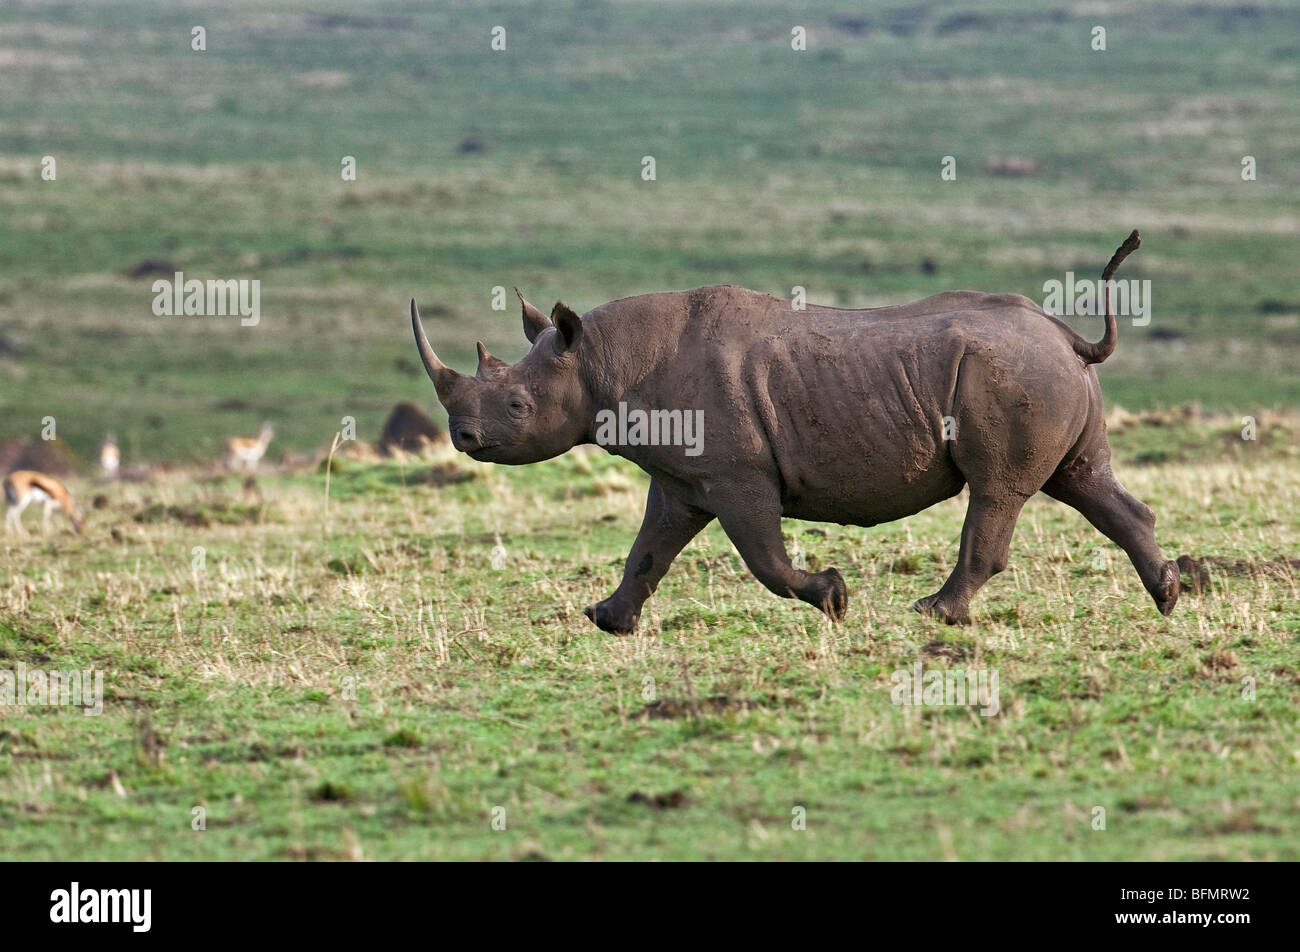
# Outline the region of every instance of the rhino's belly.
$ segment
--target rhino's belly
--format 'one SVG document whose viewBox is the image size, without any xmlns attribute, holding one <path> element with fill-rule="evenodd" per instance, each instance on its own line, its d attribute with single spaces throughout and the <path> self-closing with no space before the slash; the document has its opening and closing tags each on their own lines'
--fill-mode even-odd
<svg viewBox="0 0 1300 952">
<path fill-rule="evenodd" d="M 852 525 L 869 526 L 890 522 L 917 513 L 959 493 L 965 484 L 965 480 L 954 464 L 945 455 L 923 470 L 890 474 L 861 469 L 851 473 L 827 474 L 833 478 L 825 480 L 806 480 L 795 486 L 788 486 L 783 497 L 783 515 L 790 518 Z"/>
</svg>

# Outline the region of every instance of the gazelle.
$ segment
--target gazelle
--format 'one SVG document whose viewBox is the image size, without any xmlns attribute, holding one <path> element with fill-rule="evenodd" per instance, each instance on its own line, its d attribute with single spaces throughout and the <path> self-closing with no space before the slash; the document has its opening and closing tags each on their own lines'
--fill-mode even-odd
<svg viewBox="0 0 1300 952">
<path fill-rule="evenodd" d="M 225 467 L 232 470 L 244 469 L 250 472 L 254 471 L 265 452 L 274 434 L 270 423 L 263 423 L 257 438 L 234 437 L 227 440 L 223 460 Z"/>
<path fill-rule="evenodd" d="M 6 477 L 3 482 L 4 497 L 7 505 L 6 529 L 21 535 L 26 535 L 21 522 L 21 514 L 28 505 L 35 503 L 44 503 L 42 531 L 48 532 L 52 512 L 61 506 L 76 533 L 81 533 L 84 525 L 83 515 L 70 494 L 58 480 L 38 472 L 27 470 L 19 470 Z"/>
<path fill-rule="evenodd" d="M 120 462 L 120 454 L 114 433 L 106 434 L 104 442 L 101 447 L 100 460 L 101 470 L 104 477 L 111 480 L 116 478 Z"/>
</svg>

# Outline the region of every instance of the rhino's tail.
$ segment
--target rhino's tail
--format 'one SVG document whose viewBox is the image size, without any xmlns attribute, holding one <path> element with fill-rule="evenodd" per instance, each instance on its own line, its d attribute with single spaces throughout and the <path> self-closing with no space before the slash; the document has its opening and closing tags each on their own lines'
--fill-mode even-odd
<svg viewBox="0 0 1300 952">
<path fill-rule="evenodd" d="M 1117 250 L 1104 270 L 1102 275 L 1104 308 L 1106 325 L 1103 337 L 1097 342 L 1093 343 L 1076 336 L 1073 343 L 1076 353 L 1087 364 L 1101 363 L 1114 352 L 1118 340 L 1117 319 L 1111 308 L 1110 282 L 1118 268 L 1128 255 L 1140 247 L 1139 232 L 1135 229 Z"/>
</svg>

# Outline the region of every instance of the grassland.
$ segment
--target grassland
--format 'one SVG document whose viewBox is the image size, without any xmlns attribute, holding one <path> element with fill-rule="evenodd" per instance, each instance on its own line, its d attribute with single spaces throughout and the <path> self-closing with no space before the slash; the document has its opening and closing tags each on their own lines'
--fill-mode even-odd
<svg viewBox="0 0 1300 952">
<path fill-rule="evenodd" d="M 117 432 L 126 462 L 180 465 L 144 484 L 97 484 L 86 467 L 68 481 L 89 512 L 87 532 L 0 542 L 0 665 L 104 670 L 104 712 L 0 705 L 0 855 L 25 858 L 458 858 L 1299 859 L 1300 480 L 1295 419 L 1300 341 L 1300 12 L 1288 3 L 951 4 L 849 5 L 797 12 L 767 3 L 430 4 L 391 2 L 177 4 L 122 1 L 0 7 L 0 439 L 34 438 L 49 415 L 74 458 L 90 460 L 105 430 Z M 1197 403 L 1213 421 L 1158 415 L 1114 431 L 1121 480 L 1156 509 L 1165 551 L 1209 557 L 1214 586 L 1160 618 L 1122 556 L 1072 511 L 1039 496 L 1024 510 L 1008 570 L 983 591 L 971 629 L 944 629 L 908 611 L 952 567 L 964 500 L 871 531 L 787 522 L 787 539 L 811 565 L 838 565 L 850 585 L 852 614 L 841 627 L 764 591 L 715 526 L 684 552 L 629 639 L 598 633 L 581 609 L 611 591 L 641 516 L 645 478 L 617 460 L 577 453 L 527 469 L 479 466 L 462 457 L 375 465 L 336 460 L 329 482 L 313 467 L 282 466 L 249 487 L 206 471 L 223 437 L 275 422 L 271 460 L 327 446 L 345 415 L 370 439 L 398 399 L 439 412 L 409 341 L 405 301 L 416 295 L 439 353 L 467 370 L 476 337 L 510 360 L 525 350 L 516 311 L 492 311 L 493 288 L 518 285 L 544 307 L 557 297 L 580 309 L 641 291 L 727 282 L 838 305 L 873 306 L 958 287 L 1041 295 L 1044 281 L 1093 275 L 1133 226 L 1145 240 L 1122 274 L 1153 281 L 1152 323 L 1122 326 L 1119 350 L 1100 370 L 1109 403 L 1135 410 Z M 190 276 L 261 280 L 262 320 L 154 317 L 151 283 L 174 267 Z M 1001 712 L 892 704 L 893 672 L 923 668 L 999 672 Z M 1000 177 L 988 162 L 1030 159 L 1031 175 Z M 1108 51 L 1088 49 L 1094 23 L 1108 27 Z M 792 25 L 808 26 L 809 50 L 790 50 Z M 508 27 L 507 52 L 488 49 L 495 24 Z M 1260 420 L 1259 441 L 1239 439 L 1245 415 Z M 957 181 L 939 181 L 942 156 L 957 158 Z M 207 27 L 207 52 L 189 49 L 194 24 Z M 1240 179 L 1242 156 L 1257 157 L 1258 181 Z M 357 181 L 340 179 L 342 156 L 357 157 Z M 657 180 L 640 179 L 644 155 L 656 157 Z"/>
<path fill-rule="evenodd" d="M 1191 425 L 1138 425 L 1116 438 L 1146 448 L 1158 441 L 1175 461 L 1120 469 L 1130 488 L 1157 508 L 1165 551 L 1209 557 L 1214 588 L 1159 617 L 1125 559 L 1071 510 L 1038 496 L 1022 515 L 1010 568 L 983 591 L 974 628 L 947 629 L 909 611 L 912 600 L 937 589 L 955 557 L 963 499 L 872 531 L 787 522 L 787 541 L 813 565 L 838 565 L 853 595 L 845 625 L 765 592 L 715 526 L 688 548 L 649 605 L 636 636 L 613 639 L 590 626 L 580 611 L 612 590 L 640 518 L 646 480 L 618 459 L 577 453 L 530 468 L 489 467 L 458 458 L 430 464 L 338 465 L 327 509 L 319 472 L 264 477 L 254 498 L 236 480 L 200 481 L 185 473 L 153 486 L 77 487 L 105 497 L 82 538 L 63 532 L 8 545 L 0 553 L 0 667 L 97 668 L 106 672 L 103 715 L 66 707 L 0 708 L 0 835 L 6 855 L 30 858 L 385 858 L 1300 859 L 1297 791 L 1300 612 L 1300 474 L 1289 430 L 1251 446 Z M 893 673 L 920 663 L 925 671 L 997 671 L 1001 710 L 987 718 L 971 707 L 901 707 L 892 702 Z M 206 831 L 191 830 L 194 807 L 206 810 Z M 806 810 L 806 831 L 791 829 L 797 807 Z M 1200 447 L 1198 458 L 1178 460 L 1178 447 Z"/>
</svg>

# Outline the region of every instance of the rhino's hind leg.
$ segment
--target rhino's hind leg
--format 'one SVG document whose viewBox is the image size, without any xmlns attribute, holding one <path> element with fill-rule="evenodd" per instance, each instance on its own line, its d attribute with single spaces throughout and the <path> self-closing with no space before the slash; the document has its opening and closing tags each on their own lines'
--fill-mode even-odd
<svg viewBox="0 0 1300 952">
<path fill-rule="evenodd" d="M 999 497 L 972 492 L 963 527 L 957 564 L 939 591 L 914 603 L 915 610 L 950 624 L 969 624 L 969 601 L 989 579 L 1006 568 L 1011 539 L 1018 516 L 1026 497 L 1012 493 Z"/>
<path fill-rule="evenodd" d="M 1075 508 L 1096 528 L 1125 551 L 1160 612 L 1168 616 L 1176 604 L 1181 590 L 1180 566 L 1186 567 L 1199 588 L 1200 569 L 1193 559 L 1185 556 L 1176 561 L 1166 560 L 1156 542 L 1154 534 L 1155 514 L 1148 506 L 1131 495 L 1114 477 L 1107 458 L 1096 464 L 1078 461 L 1059 470 L 1042 488 L 1046 494 Z"/>
<path fill-rule="evenodd" d="M 651 480 L 642 526 L 626 561 L 622 582 L 610 597 L 585 609 L 586 616 L 601 629 L 616 634 L 626 634 L 635 629 L 644 602 L 655 590 L 677 555 L 712 519 L 712 515 L 688 506 L 666 491 L 657 480 Z"/>
<path fill-rule="evenodd" d="M 786 550 L 781 532 L 781 508 L 776 498 L 760 501 L 744 496 L 717 508 L 719 521 L 754 576 L 773 593 L 784 598 L 796 597 L 818 608 L 833 621 L 841 621 L 846 613 L 848 602 L 847 586 L 838 570 L 831 568 L 815 573 L 809 573 L 793 566 Z"/>
</svg>

